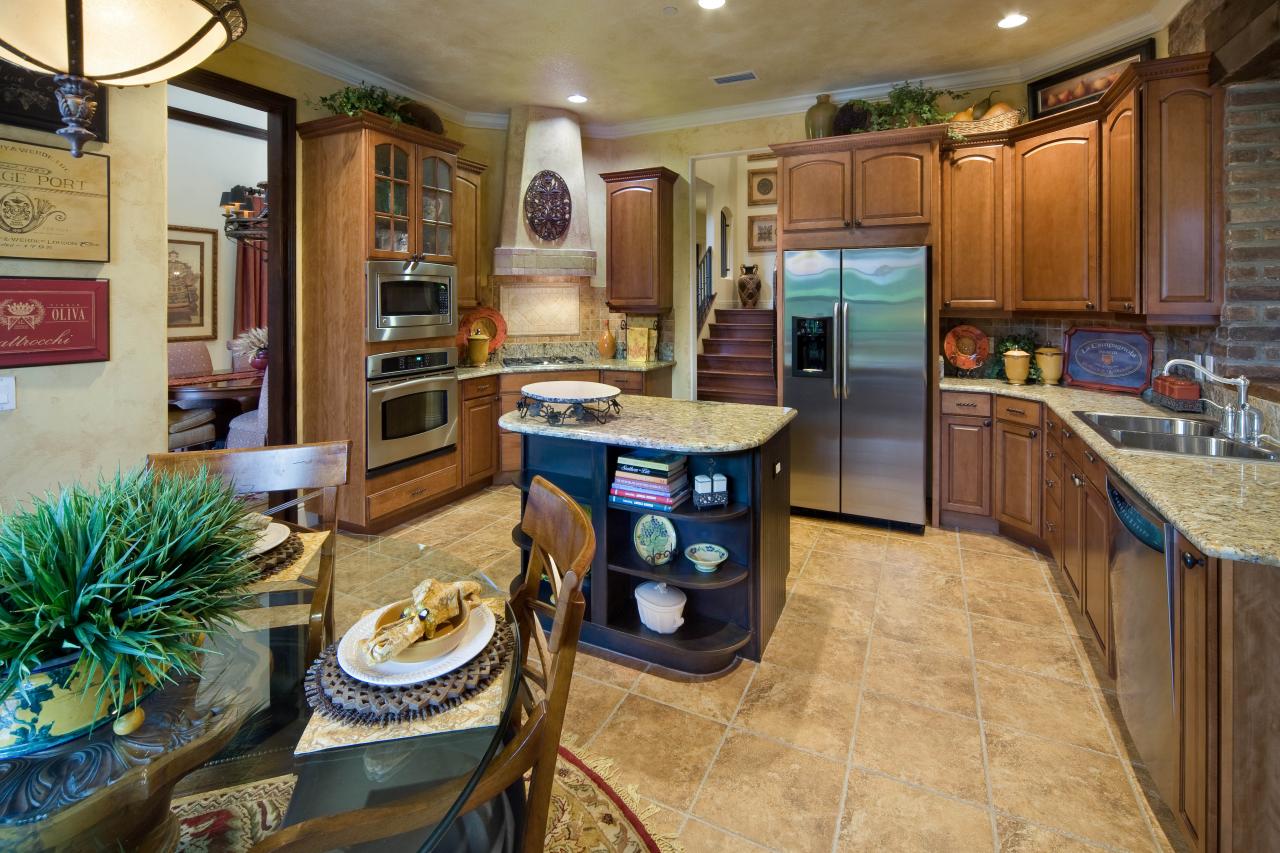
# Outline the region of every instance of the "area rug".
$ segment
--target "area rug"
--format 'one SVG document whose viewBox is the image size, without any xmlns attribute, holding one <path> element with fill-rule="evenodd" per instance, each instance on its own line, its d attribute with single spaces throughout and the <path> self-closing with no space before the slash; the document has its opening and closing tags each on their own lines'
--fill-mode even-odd
<svg viewBox="0 0 1280 853">
<path fill-rule="evenodd" d="M 634 788 L 619 792 L 611 783 L 618 773 L 612 760 L 591 756 L 581 750 L 560 746 L 545 843 L 547 853 L 683 853 L 683 848 L 672 839 L 652 832 L 644 823 L 658 811 L 654 806 L 641 807 Z M 175 800 L 172 807 L 181 827 L 178 850 L 190 853 L 244 853 L 279 825 L 288 807 L 296 779 L 288 775 Z"/>
</svg>

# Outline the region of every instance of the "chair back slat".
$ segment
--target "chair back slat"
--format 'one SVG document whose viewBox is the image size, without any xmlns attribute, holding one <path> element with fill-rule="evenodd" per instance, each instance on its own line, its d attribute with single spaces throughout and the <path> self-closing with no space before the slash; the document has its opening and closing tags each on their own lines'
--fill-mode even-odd
<svg viewBox="0 0 1280 853">
<path fill-rule="evenodd" d="M 335 441 L 299 445 L 229 450 L 196 451 L 177 454 L 154 454 L 149 457 L 150 464 L 158 471 L 194 470 L 203 464 L 229 481 L 239 493 L 265 492 L 341 486 L 348 482 L 350 441 Z"/>
</svg>

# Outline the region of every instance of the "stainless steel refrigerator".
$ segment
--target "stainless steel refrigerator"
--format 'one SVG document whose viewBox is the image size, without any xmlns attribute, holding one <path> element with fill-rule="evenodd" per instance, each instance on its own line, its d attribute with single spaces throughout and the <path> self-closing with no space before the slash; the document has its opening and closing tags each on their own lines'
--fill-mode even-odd
<svg viewBox="0 0 1280 853">
<path fill-rule="evenodd" d="M 919 525 L 925 524 L 927 357 L 927 293 L 928 253 L 925 247 L 794 251 L 784 252 L 783 403 L 799 411 L 791 429 L 792 465 L 791 492 L 793 506 Z"/>
</svg>

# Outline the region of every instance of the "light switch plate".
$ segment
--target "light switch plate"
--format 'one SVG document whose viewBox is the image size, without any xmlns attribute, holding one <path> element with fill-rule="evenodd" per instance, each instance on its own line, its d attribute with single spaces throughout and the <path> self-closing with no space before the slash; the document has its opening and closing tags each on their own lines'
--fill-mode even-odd
<svg viewBox="0 0 1280 853">
<path fill-rule="evenodd" d="M 10 411 L 16 409 L 16 377 L 12 376 L 0 376 L 0 411 Z"/>
</svg>

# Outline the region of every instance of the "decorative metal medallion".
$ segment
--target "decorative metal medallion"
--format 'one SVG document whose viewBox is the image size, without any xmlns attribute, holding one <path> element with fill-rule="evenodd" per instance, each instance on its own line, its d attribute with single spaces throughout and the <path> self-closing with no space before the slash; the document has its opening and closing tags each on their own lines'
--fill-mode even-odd
<svg viewBox="0 0 1280 853">
<path fill-rule="evenodd" d="M 522 418 L 526 417 L 545 420 L 549 425 L 565 425 L 571 422 L 604 424 L 621 414 L 622 409 L 616 399 L 612 399 L 586 402 L 567 402 L 559 405 L 523 397 L 517 403 L 517 410 Z"/>
<path fill-rule="evenodd" d="M 552 241 L 561 239 L 567 232 L 572 216 L 572 204 L 569 190 L 565 181 L 557 172 L 544 170 L 535 175 L 529 184 L 524 197 L 524 213 L 527 225 L 541 240 Z"/>
</svg>

